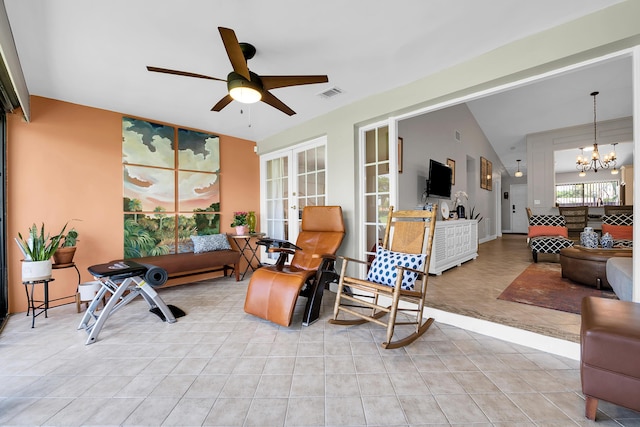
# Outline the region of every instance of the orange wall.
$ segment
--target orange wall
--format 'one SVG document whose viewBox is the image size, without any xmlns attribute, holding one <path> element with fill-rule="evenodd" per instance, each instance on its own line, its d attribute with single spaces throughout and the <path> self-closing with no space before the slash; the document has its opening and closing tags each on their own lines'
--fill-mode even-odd
<svg viewBox="0 0 640 427">
<path fill-rule="evenodd" d="M 71 223 L 79 232 L 78 248 L 74 260 L 80 271 L 83 282 L 93 280 L 86 267 L 119 258 L 123 256 L 122 211 L 122 114 L 34 96 L 31 100 L 32 120 L 27 124 L 20 114 L 9 115 L 7 133 L 8 146 L 7 151 L 7 217 L 9 293 L 9 313 L 26 311 L 27 305 L 24 287 L 21 282 L 21 254 L 13 239 L 19 232 L 24 235 L 32 223 L 43 224 L 51 234 L 57 234 L 68 219 L 80 219 Z M 221 232 L 231 231 L 232 211 L 259 211 L 259 156 L 253 152 L 256 142 L 220 135 Z M 75 294 L 77 275 L 73 269 L 54 270 L 55 281 L 50 284 L 50 299 Z M 215 133 L 215 129 L 199 131 Z"/>
</svg>

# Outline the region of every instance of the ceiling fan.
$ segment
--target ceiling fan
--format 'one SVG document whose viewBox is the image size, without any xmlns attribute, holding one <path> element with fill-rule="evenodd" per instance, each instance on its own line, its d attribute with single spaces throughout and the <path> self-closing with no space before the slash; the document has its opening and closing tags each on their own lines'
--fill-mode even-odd
<svg viewBox="0 0 640 427">
<path fill-rule="evenodd" d="M 147 66 L 148 71 L 227 82 L 228 94 L 215 104 L 211 111 L 220 111 L 233 100 L 245 103 L 252 103 L 261 101 L 266 103 L 290 116 L 297 113 L 272 94 L 268 90 L 284 87 L 328 82 L 328 77 L 324 75 L 290 76 L 261 76 L 249 70 L 247 63 L 256 53 L 255 47 L 248 43 L 239 43 L 234 31 L 228 28 L 218 27 L 225 48 L 233 69 L 228 75 L 227 80 L 200 74 L 163 68 Z"/>
</svg>

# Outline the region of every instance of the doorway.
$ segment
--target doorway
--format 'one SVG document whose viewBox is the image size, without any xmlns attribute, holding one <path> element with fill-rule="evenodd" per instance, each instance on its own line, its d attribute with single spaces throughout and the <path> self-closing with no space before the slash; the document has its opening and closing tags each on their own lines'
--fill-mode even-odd
<svg viewBox="0 0 640 427">
<path fill-rule="evenodd" d="M 326 204 L 326 137 L 321 137 L 286 150 L 275 152 L 261 157 L 261 210 L 262 214 L 260 230 L 265 230 L 268 237 L 295 242 L 299 232 L 303 208 L 307 206 L 321 206 Z M 261 262 L 267 262 L 271 254 L 265 254 Z"/>
<path fill-rule="evenodd" d="M 513 233 L 522 233 L 526 234 L 528 231 L 528 220 L 526 212 L 527 196 L 527 184 L 510 184 L 510 193 L 511 231 Z"/>
</svg>

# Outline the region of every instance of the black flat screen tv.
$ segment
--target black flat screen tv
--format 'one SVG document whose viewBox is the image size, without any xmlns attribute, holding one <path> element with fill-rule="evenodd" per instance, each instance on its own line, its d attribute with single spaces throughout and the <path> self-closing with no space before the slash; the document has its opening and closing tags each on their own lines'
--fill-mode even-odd
<svg viewBox="0 0 640 427">
<path fill-rule="evenodd" d="M 429 177 L 427 181 L 427 194 L 429 197 L 444 198 L 451 198 L 452 169 L 448 166 L 432 159 L 430 159 Z"/>
</svg>

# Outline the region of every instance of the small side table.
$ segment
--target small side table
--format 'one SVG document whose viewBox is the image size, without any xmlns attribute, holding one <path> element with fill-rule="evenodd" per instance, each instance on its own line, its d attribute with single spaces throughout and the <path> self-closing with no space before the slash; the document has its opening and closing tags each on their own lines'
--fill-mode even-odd
<svg viewBox="0 0 640 427">
<path fill-rule="evenodd" d="M 81 282 L 81 275 L 75 263 L 71 262 L 72 263 L 58 264 L 53 264 L 52 267 L 53 270 L 61 269 L 74 268 L 77 274 L 78 279 L 78 283 L 75 294 L 67 297 L 63 297 L 59 299 L 70 298 L 74 298 L 76 303 L 78 314 L 80 310 L 79 289 L 78 288 Z"/>
<path fill-rule="evenodd" d="M 253 271 L 260 267 L 260 260 L 258 256 L 258 252 L 259 246 L 255 244 L 252 244 L 251 239 L 255 238 L 259 239 L 265 236 L 265 233 L 252 233 L 245 235 L 238 235 L 228 234 L 229 237 L 232 238 L 235 244 L 238 248 L 242 256 L 247 262 L 247 266 L 242 274 L 242 281 L 250 268 Z M 255 258 L 257 262 L 257 266 L 253 267 L 252 262 Z"/>
<path fill-rule="evenodd" d="M 44 312 L 46 318 L 48 318 L 49 299 L 48 288 L 48 283 L 56 280 L 53 278 L 48 278 L 46 279 L 21 282 L 24 284 L 28 302 L 28 306 L 27 317 L 31 311 L 32 317 L 32 328 L 35 328 L 35 318 Z M 44 284 L 44 296 L 43 300 L 34 300 L 34 289 L 37 284 Z M 29 285 L 31 285 L 31 292 L 29 292 Z M 40 303 L 36 306 L 34 303 Z M 40 310 L 37 314 L 36 310 Z"/>
</svg>

